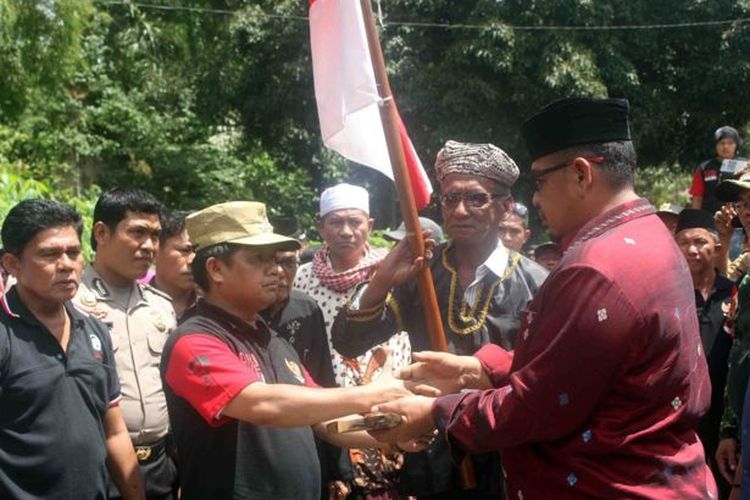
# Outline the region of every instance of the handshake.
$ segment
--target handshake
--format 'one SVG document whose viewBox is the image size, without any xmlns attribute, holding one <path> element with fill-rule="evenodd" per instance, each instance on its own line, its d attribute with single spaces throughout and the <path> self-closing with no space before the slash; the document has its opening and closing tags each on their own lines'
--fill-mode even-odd
<svg viewBox="0 0 750 500">
<path fill-rule="evenodd" d="M 374 419 L 370 418 L 368 422 L 386 422 L 388 428 L 383 430 L 368 430 L 369 434 L 378 441 L 395 444 L 404 451 L 417 452 L 426 448 L 436 435 L 435 424 L 432 414 L 433 403 L 436 397 L 456 393 L 466 389 L 488 389 L 492 387 L 491 383 L 479 360 L 472 356 L 460 356 L 442 352 L 425 351 L 413 354 L 413 364 L 392 375 L 388 361 L 383 364 L 383 374 L 367 386 L 373 393 L 376 402 L 370 411 L 375 414 L 393 414 L 401 417 L 399 422 L 397 417 L 393 422 L 386 418 Z M 374 355 L 384 356 L 380 352 Z"/>
</svg>

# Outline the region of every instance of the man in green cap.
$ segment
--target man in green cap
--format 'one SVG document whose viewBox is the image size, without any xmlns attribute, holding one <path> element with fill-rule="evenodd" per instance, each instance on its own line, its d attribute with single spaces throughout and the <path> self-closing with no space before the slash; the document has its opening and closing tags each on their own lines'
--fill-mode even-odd
<svg viewBox="0 0 750 500">
<path fill-rule="evenodd" d="M 344 439 L 339 435 L 329 433 L 321 422 L 350 414 L 368 412 L 374 404 L 398 398 L 409 393 L 403 383 L 390 377 L 382 377 L 374 383 L 360 387 L 319 389 L 300 361 L 293 347 L 270 329 L 258 313 L 276 301 L 282 271 L 276 256 L 279 250 L 300 248 L 297 240 L 273 233 L 267 218 L 265 204 L 253 202 L 230 202 L 212 206 L 187 217 L 186 225 L 190 239 L 197 249 L 192 265 L 194 278 L 204 294 L 195 307 L 185 313 L 182 322 L 167 341 L 161 363 L 161 371 L 177 448 L 180 453 L 182 498 L 286 498 L 318 500 L 320 492 L 320 471 L 312 430 L 338 446 L 372 447 L 378 445 L 364 433 L 353 434 Z"/>
</svg>

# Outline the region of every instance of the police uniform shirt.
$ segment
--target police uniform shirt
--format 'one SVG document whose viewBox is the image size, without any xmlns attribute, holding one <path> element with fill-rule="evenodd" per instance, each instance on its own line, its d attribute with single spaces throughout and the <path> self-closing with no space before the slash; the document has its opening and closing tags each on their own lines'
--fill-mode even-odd
<svg viewBox="0 0 750 500">
<path fill-rule="evenodd" d="M 159 373 L 159 364 L 165 341 L 176 324 L 175 314 L 171 301 L 167 295 L 147 285 L 135 283 L 127 289 L 119 289 L 106 283 L 90 264 L 85 268 L 81 285 L 74 300 L 87 312 L 109 327 L 122 391 L 121 409 L 131 438 L 135 446 L 153 444 L 166 435 L 169 427 L 166 402 Z"/>
<path fill-rule="evenodd" d="M 34 316 L 21 301 L 14 286 L 7 294 L 7 302 L 0 313 L 0 498 L 81 499 L 104 499 L 107 494 L 106 454 L 103 421 L 106 411 L 120 400 L 120 391 L 110 339 L 104 325 L 73 307 L 71 303 L 64 304 L 71 321 L 67 352 L 63 351 L 57 339 Z"/>
</svg>

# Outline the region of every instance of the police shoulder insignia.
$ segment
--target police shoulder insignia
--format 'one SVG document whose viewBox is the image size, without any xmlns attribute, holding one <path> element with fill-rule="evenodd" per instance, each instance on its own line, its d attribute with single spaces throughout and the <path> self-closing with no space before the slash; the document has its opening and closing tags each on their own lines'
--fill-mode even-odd
<svg viewBox="0 0 750 500">
<path fill-rule="evenodd" d="M 105 285 L 103 280 L 100 278 L 94 278 L 92 281 L 92 287 L 100 297 L 107 297 L 110 295 L 109 291 Z"/>
</svg>

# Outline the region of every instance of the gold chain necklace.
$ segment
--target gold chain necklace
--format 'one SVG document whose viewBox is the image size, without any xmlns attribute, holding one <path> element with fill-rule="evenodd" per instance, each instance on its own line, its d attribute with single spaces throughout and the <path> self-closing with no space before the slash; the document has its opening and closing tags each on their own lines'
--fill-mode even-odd
<svg viewBox="0 0 750 500">
<path fill-rule="evenodd" d="M 458 273 L 448 262 L 447 255 L 452 246 L 449 242 L 442 255 L 442 262 L 444 266 L 451 274 L 451 279 L 449 292 L 448 315 L 448 325 L 451 331 L 459 335 L 468 335 L 480 329 L 484 324 L 488 314 L 489 308 L 495 289 L 500 283 L 509 278 L 522 258 L 520 254 L 514 255 L 511 264 L 506 270 L 502 277 L 492 283 L 488 290 L 482 307 L 478 317 L 475 314 L 482 300 L 483 285 L 480 283 L 473 306 L 468 305 L 464 298 L 461 298 L 460 307 L 458 312 L 459 318 L 463 323 L 470 323 L 467 327 L 461 328 L 457 325 L 454 317 L 455 301 L 455 297 L 458 279 Z"/>
</svg>

